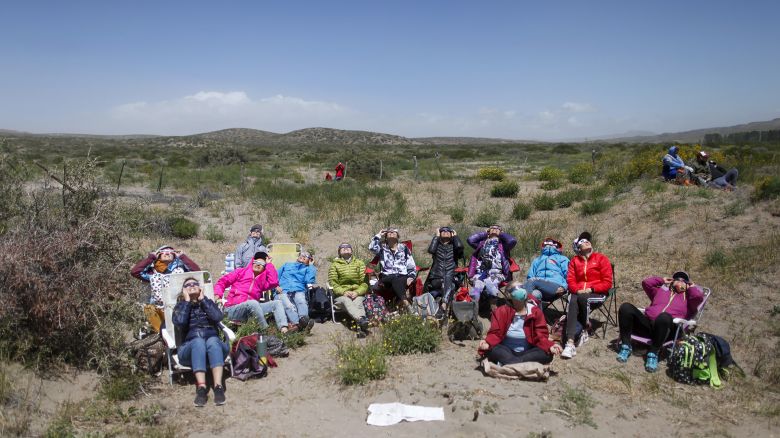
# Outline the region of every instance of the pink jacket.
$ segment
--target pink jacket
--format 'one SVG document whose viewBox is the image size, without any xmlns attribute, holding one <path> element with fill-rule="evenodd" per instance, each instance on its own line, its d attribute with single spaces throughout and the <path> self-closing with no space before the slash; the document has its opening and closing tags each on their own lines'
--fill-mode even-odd
<svg viewBox="0 0 780 438">
<path fill-rule="evenodd" d="M 214 288 L 215 296 L 221 299 L 227 286 L 231 288 L 225 306 L 230 307 L 244 302 L 248 300 L 255 300 L 259 299 L 263 291 L 269 290 L 278 286 L 278 275 L 273 263 L 268 263 L 262 273 L 256 276 L 253 271 L 253 265 L 237 269 L 225 275 L 218 280 Z"/>
<path fill-rule="evenodd" d="M 680 318 L 689 319 L 695 316 L 699 306 L 703 300 L 703 292 L 696 286 L 690 287 L 685 294 L 677 294 L 672 292 L 669 288 L 665 286 L 663 278 L 659 277 L 649 277 L 642 281 L 642 286 L 652 303 L 646 308 L 645 313 L 650 320 L 655 320 L 661 313 L 665 312 L 669 314 L 674 318 Z"/>
</svg>

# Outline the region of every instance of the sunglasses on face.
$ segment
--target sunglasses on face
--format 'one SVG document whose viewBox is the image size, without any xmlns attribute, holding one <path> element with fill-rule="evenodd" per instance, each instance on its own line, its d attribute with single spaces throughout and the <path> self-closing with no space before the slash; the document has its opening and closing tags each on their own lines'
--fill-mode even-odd
<svg viewBox="0 0 780 438">
<path fill-rule="evenodd" d="M 197 287 L 199 286 L 199 282 L 188 282 L 183 285 L 184 288 L 190 288 Z"/>
<path fill-rule="evenodd" d="M 173 250 L 168 249 L 160 251 L 160 254 L 172 254 L 176 251 Z"/>
<path fill-rule="evenodd" d="M 266 262 L 263 260 L 254 260 L 253 263 L 253 265 L 257 265 L 264 266 L 266 265 Z"/>
</svg>

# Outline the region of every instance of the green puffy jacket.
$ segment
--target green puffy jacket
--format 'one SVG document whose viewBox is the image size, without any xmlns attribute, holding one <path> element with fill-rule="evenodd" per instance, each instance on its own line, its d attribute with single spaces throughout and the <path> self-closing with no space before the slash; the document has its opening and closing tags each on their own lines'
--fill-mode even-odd
<svg viewBox="0 0 780 438">
<path fill-rule="evenodd" d="M 365 263 L 361 260 L 357 259 L 353 257 L 349 263 L 340 257 L 333 260 L 328 273 L 328 282 L 335 296 L 341 296 L 346 292 L 352 290 L 356 291 L 358 295 L 364 295 L 368 289 L 368 285 L 365 280 Z"/>
</svg>

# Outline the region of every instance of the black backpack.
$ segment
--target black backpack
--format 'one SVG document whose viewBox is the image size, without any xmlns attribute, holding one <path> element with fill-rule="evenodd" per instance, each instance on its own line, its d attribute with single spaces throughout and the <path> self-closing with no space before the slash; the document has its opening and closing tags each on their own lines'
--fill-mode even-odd
<svg viewBox="0 0 780 438">
<path fill-rule="evenodd" d="M 307 298 L 310 317 L 314 318 L 322 322 L 332 317 L 331 302 L 327 290 L 321 287 L 312 287 L 307 292 Z"/>
</svg>

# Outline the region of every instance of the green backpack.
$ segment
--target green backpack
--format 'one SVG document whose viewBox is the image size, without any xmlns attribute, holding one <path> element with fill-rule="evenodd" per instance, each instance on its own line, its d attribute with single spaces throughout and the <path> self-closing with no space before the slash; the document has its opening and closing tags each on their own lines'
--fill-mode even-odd
<svg viewBox="0 0 780 438">
<path fill-rule="evenodd" d="M 721 388 L 722 384 L 718 371 L 716 352 L 712 341 L 708 335 L 688 335 L 676 345 L 669 367 L 671 377 L 678 382 L 689 384 L 708 384 L 715 388 Z"/>
</svg>

